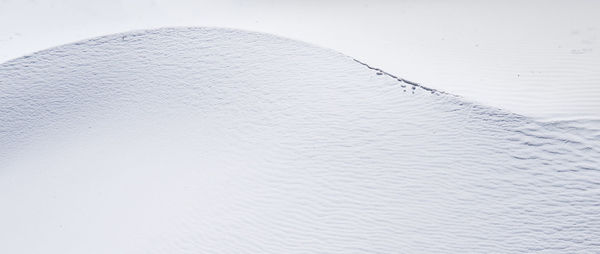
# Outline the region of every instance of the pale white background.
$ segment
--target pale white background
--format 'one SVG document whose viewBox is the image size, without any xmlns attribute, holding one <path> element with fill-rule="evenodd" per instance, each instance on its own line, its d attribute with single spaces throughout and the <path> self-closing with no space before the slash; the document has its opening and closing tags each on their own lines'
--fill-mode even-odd
<svg viewBox="0 0 600 254">
<path fill-rule="evenodd" d="M 600 112 L 600 1 L 314 1 L 206 1 L 140 0 L 128 1 L 106 0 L 76 1 L 65 0 L 47 1 L 34 1 L 0 0 L 0 63 L 15 58 L 51 47 L 96 36 L 133 30 L 171 26 L 212 26 L 236 28 L 276 34 L 333 49 L 404 78 L 476 101 L 533 117 L 548 119 L 599 118 Z"/>
</svg>

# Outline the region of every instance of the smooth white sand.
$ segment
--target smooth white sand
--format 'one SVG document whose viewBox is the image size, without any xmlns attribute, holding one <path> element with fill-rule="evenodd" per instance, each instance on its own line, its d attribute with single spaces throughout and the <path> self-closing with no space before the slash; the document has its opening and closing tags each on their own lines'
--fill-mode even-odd
<svg viewBox="0 0 600 254">
<path fill-rule="evenodd" d="M 0 253 L 453 253 L 597 253 L 600 240 L 600 149 L 598 121 L 579 121 L 544 124 L 510 112 L 467 102 L 456 96 L 429 91 L 403 83 L 368 68 L 339 53 L 268 35 L 228 30 L 202 29 L 168 29 L 109 36 L 55 48 L 0 65 Z"/>
<path fill-rule="evenodd" d="M 527 116 L 555 120 L 600 118 L 600 2 L 591 0 L 478 1 L 474 0 L 442 1 L 227 1 L 136 0 L 126 2 L 115 0 L 78 1 L 65 0 L 43 1 L 6 1 L 0 1 L 0 62 L 54 46 L 103 35 L 134 30 L 170 26 L 208 26 L 229 27 L 274 34 L 308 42 L 338 51 L 402 77 L 488 105 L 505 109 Z"/>
</svg>

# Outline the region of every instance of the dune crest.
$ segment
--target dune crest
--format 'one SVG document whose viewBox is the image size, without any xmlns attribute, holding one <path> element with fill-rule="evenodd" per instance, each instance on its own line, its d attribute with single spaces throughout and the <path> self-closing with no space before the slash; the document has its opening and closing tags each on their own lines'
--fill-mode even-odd
<svg viewBox="0 0 600 254">
<path fill-rule="evenodd" d="M 599 251 L 600 237 L 600 133 L 597 122 L 541 123 L 516 114 L 464 101 L 460 98 L 383 75 L 339 53 L 279 37 L 234 30 L 202 28 L 174 28 L 117 34 L 53 48 L 0 65 L 0 199 L 3 203 L 0 215 L 0 253 L 299 253 L 314 252 L 337 253 L 435 253 L 484 252 L 499 253 L 578 253 Z"/>
</svg>

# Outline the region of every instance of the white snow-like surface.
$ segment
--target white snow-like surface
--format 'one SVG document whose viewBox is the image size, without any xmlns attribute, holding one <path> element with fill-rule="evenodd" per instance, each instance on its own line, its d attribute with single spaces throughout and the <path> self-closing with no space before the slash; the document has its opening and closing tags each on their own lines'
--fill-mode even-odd
<svg viewBox="0 0 600 254">
<path fill-rule="evenodd" d="M 410 85 L 373 70 L 340 53 L 269 35 L 222 29 L 183 28 L 154 30 L 107 36 L 51 49 L 0 64 L 0 253 L 442 253 L 600 253 L 600 122 L 587 120 L 542 123 L 520 115 L 472 103 L 455 96 Z"/>
<path fill-rule="evenodd" d="M 348 0 L 344 1 L 192 0 L 37 0 L 33 1 L 13 0 L 0 0 L 0 62 L 52 47 L 98 36 L 140 29 L 181 26 L 205 26 L 228 27 L 273 34 L 311 43 L 338 51 L 402 77 L 487 105 L 543 120 L 600 119 L 600 0 L 517 0 L 483 1 L 473 0 L 429 1 Z"/>
</svg>

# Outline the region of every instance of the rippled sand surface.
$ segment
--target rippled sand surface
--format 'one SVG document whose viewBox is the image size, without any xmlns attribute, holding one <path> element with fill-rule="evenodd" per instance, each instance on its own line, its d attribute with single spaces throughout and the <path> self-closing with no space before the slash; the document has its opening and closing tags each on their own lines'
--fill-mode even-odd
<svg viewBox="0 0 600 254">
<path fill-rule="evenodd" d="M 472 103 L 458 97 L 402 81 L 332 51 L 273 36 L 231 30 L 182 28 L 146 31 L 108 36 L 51 49 L 0 64 L 0 253 L 436 253 L 595 253 L 600 251 L 600 121 L 588 120 L 553 122 L 537 122 L 528 117 Z"/>
</svg>

